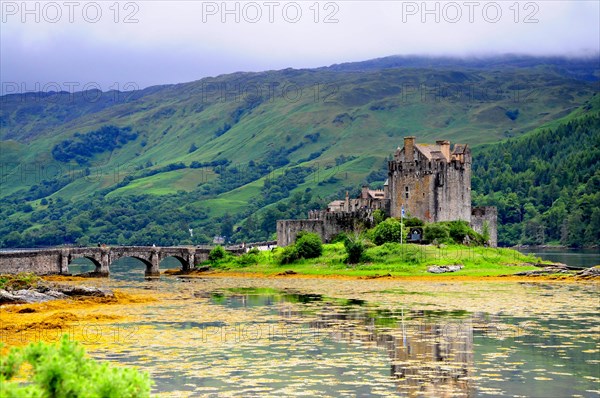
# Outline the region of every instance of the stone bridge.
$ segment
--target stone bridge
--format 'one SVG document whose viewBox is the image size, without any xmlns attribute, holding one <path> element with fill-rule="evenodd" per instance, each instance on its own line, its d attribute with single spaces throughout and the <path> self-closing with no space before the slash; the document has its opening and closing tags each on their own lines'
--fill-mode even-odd
<svg viewBox="0 0 600 398">
<path fill-rule="evenodd" d="M 0 273 L 8 273 L 31 272 L 38 274 L 69 274 L 68 266 L 76 258 L 88 258 L 95 266 L 94 274 L 101 276 L 108 276 L 110 272 L 110 265 L 115 261 L 121 258 L 128 257 L 136 258 L 146 265 L 145 276 L 153 276 L 160 275 L 159 265 L 162 260 L 168 257 L 173 257 L 179 261 L 182 270 L 189 270 L 197 264 L 207 260 L 212 247 L 208 246 L 200 247 L 187 246 L 171 247 L 123 246 L 106 247 L 62 248 L 27 250 L 21 250 L 6 252 L 0 252 Z M 246 250 L 238 246 L 224 248 L 229 252 L 235 254 L 242 254 Z"/>
</svg>

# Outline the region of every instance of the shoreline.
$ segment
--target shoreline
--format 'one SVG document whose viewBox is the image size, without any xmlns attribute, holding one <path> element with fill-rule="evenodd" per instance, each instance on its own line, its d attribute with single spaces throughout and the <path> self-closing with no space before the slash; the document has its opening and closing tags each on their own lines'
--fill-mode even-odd
<svg viewBox="0 0 600 398">
<path fill-rule="evenodd" d="M 115 289 L 113 297 L 85 297 L 60 299 L 37 303 L 0 305 L 0 342 L 4 343 L 4 350 L 11 346 L 27 344 L 32 341 L 55 341 L 65 332 L 72 338 L 87 341 L 94 346 L 101 343 L 109 343 L 121 335 L 130 336 L 139 329 L 128 325 L 134 315 L 124 309 L 140 306 L 147 306 L 169 297 L 168 293 L 161 293 L 153 290 L 147 291 L 141 288 Z M 316 275 L 296 273 L 284 274 L 214 270 L 202 272 L 193 272 L 182 275 L 173 275 L 174 271 L 161 273 L 165 278 L 198 279 L 241 279 L 249 279 L 262 280 L 266 286 L 270 280 L 320 280 L 364 282 L 364 286 L 369 286 L 369 282 L 374 281 L 374 286 L 379 282 L 427 284 L 437 285 L 486 284 L 530 285 L 545 284 L 558 286 L 565 285 L 598 286 L 599 279 L 584 279 L 561 275 L 523 276 L 508 275 L 504 276 L 478 276 L 443 274 L 400 276 L 393 276 L 388 274 L 368 276 L 331 274 L 327 275 Z M 83 278 L 75 276 L 46 276 L 41 279 L 52 281 L 58 279 L 64 282 L 71 282 L 76 285 L 84 281 L 92 285 L 90 278 Z"/>
</svg>

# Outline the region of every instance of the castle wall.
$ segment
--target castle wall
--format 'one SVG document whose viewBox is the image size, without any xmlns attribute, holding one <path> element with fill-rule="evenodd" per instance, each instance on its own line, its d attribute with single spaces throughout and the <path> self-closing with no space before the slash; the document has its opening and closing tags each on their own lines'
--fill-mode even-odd
<svg viewBox="0 0 600 398">
<path fill-rule="evenodd" d="M 280 247 L 287 246 L 295 243 L 296 237 L 300 231 L 314 232 L 323 238 L 324 234 L 324 220 L 308 219 L 303 219 L 301 220 L 277 220 L 277 245 Z"/>
<path fill-rule="evenodd" d="M 442 221 L 446 221 L 461 220 L 471 222 L 471 194 L 470 190 L 471 184 L 471 175 L 470 162 L 464 164 L 457 161 L 453 161 L 444 165 L 444 170 L 439 170 L 439 176 L 443 177 L 443 181 L 434 188 L 434 201 L 437 205 L 437 208 L 433 209 L 433 221 L 437 222 Z"/>
<path fill-rule="evenodd" d="M 326 243 L 330 242 L 338 233 L 356 231 L 357 223 L 364 224 L 367 229 L 372 225 L 373 219 L 371 210 L 364 210 L 366 211 L 344 212 L 310 211 L 308 219 L 296 220 L 277 220 L 277 246 L 286 246 L 294 244 L 297 236 L 300 231 L 314 232 L 320 236 L 322 241 Z"/>
<path fill-rule="evenodd" d="M 487 223 L 489 234 L 489 241 L 491 247 L 497 247 L 497 207 L 487 206 L 489 207 L 476 207 L 472 208 L 471 220 L 470 224 L 473 229 L 477 232 L 481 234 L 483 233 L 485 223 Z"/>
</svg>

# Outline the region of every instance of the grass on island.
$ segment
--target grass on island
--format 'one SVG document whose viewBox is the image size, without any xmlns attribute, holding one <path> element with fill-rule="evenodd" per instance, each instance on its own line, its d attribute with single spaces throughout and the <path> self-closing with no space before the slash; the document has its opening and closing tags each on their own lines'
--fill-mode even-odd
<svg viewBox="0 0 600 398">
<path fill-rule="evenodd" d="M 323 253 L 319 258 L 298 260 L 290 264 L 280 265 L 279 258 L 282 248 L 254 253 L 248 253 L 238 257 L 230 255 L 221 260 L 199 264 L 202 266 L 209 265 L 216 270 L 275 275 L 290 270 L 298 274 L 308 275 L 377 276 L 389 275 L 394 276 L 473 276 L 477 277 L 488 276 L 499 276 L 534 269 L 541 260 L 531 255 L 525 255 L 513 249 L 476 247 L 453 245 L 439 247 L 432 245 L 422 245 L 390 243 L 366 249 L 365 260 L 358 264 L 349 264 L 345 263 L 346 253 L 343 243 L 323 244 Z M 454 265 L 461 264 L 465 267 L 460 271 L 435 274 L 427 272 L 428 267 L 435 265 Z"/>
</svg>

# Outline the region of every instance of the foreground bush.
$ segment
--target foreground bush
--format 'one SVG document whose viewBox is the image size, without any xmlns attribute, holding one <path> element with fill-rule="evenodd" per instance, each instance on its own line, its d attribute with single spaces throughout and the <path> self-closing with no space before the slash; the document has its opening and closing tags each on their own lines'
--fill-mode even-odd
<svg viewBox="0 0 600 398">
<path fill-rule="evenodd" d="M 469 243 L 477 245 L 483 245 L 485 241 L 481 234 L 478 233 L 471 228 L 467 222 L 463 221 L 452 221 L 448 222 L 449 226 L 449 233 L 451 238 L 458 244 L 466 243 L 467 237 Z"/>
<path fill-rule="evenodd" d="M 413 227 L 420 227 L 424 226 L 424 222 L 418 218 L 416 217 L 407 217 L 409 218 L 404 218 L 403 225 L 408 228 Z"/>
<path fill-rule="evenodd" d="M 450 221 L 446 222 L 433 223 L 425 225 L 424 230 L 423 238 L 425 242 L 430 243 L 437 241 L 438 243 L 461 244 L 468 243 L 472 245 L 483 245 L 486 241 L 483 236 L 472 229 L 466 221 Z"/>
<path fill-rule="evenodd" d="M 380 209 L 376 209 L 373 213 L 373 224 L 376 226 L 385 220 L 387 217 L 386 213 L 382 210 Z"/>
<path fill-rule="evenodd" d="M 321 238 L 315 233 L 301 231 L 298 235 L 296 241 L 295 246 L 299 257 L 307 259 L 316 258 L 322 255 L 323 250 Z"/>
<path fill-rule="evenodd" d="M 31 344 L 25 347 L 12 347 L 7 355 L 0 356 L 0 391 L 2 398 L 47 397 L 95 397 L 118 398 L 134 398 L 149 397 L 152 382 L 146 373 L 142 373 L 132 368 L 114 367 L 106 363 L 99 362 L 86 356 L 84 350 L 75 342 L 69 341 L 68 336 L 64 336 L 59 344 L 54 345 L 41 342 Z M 30 378 L 23 384 L 10 379 L 22 376 L 20 369 L 25 364 L 31 365 Z"/>
</svg>

